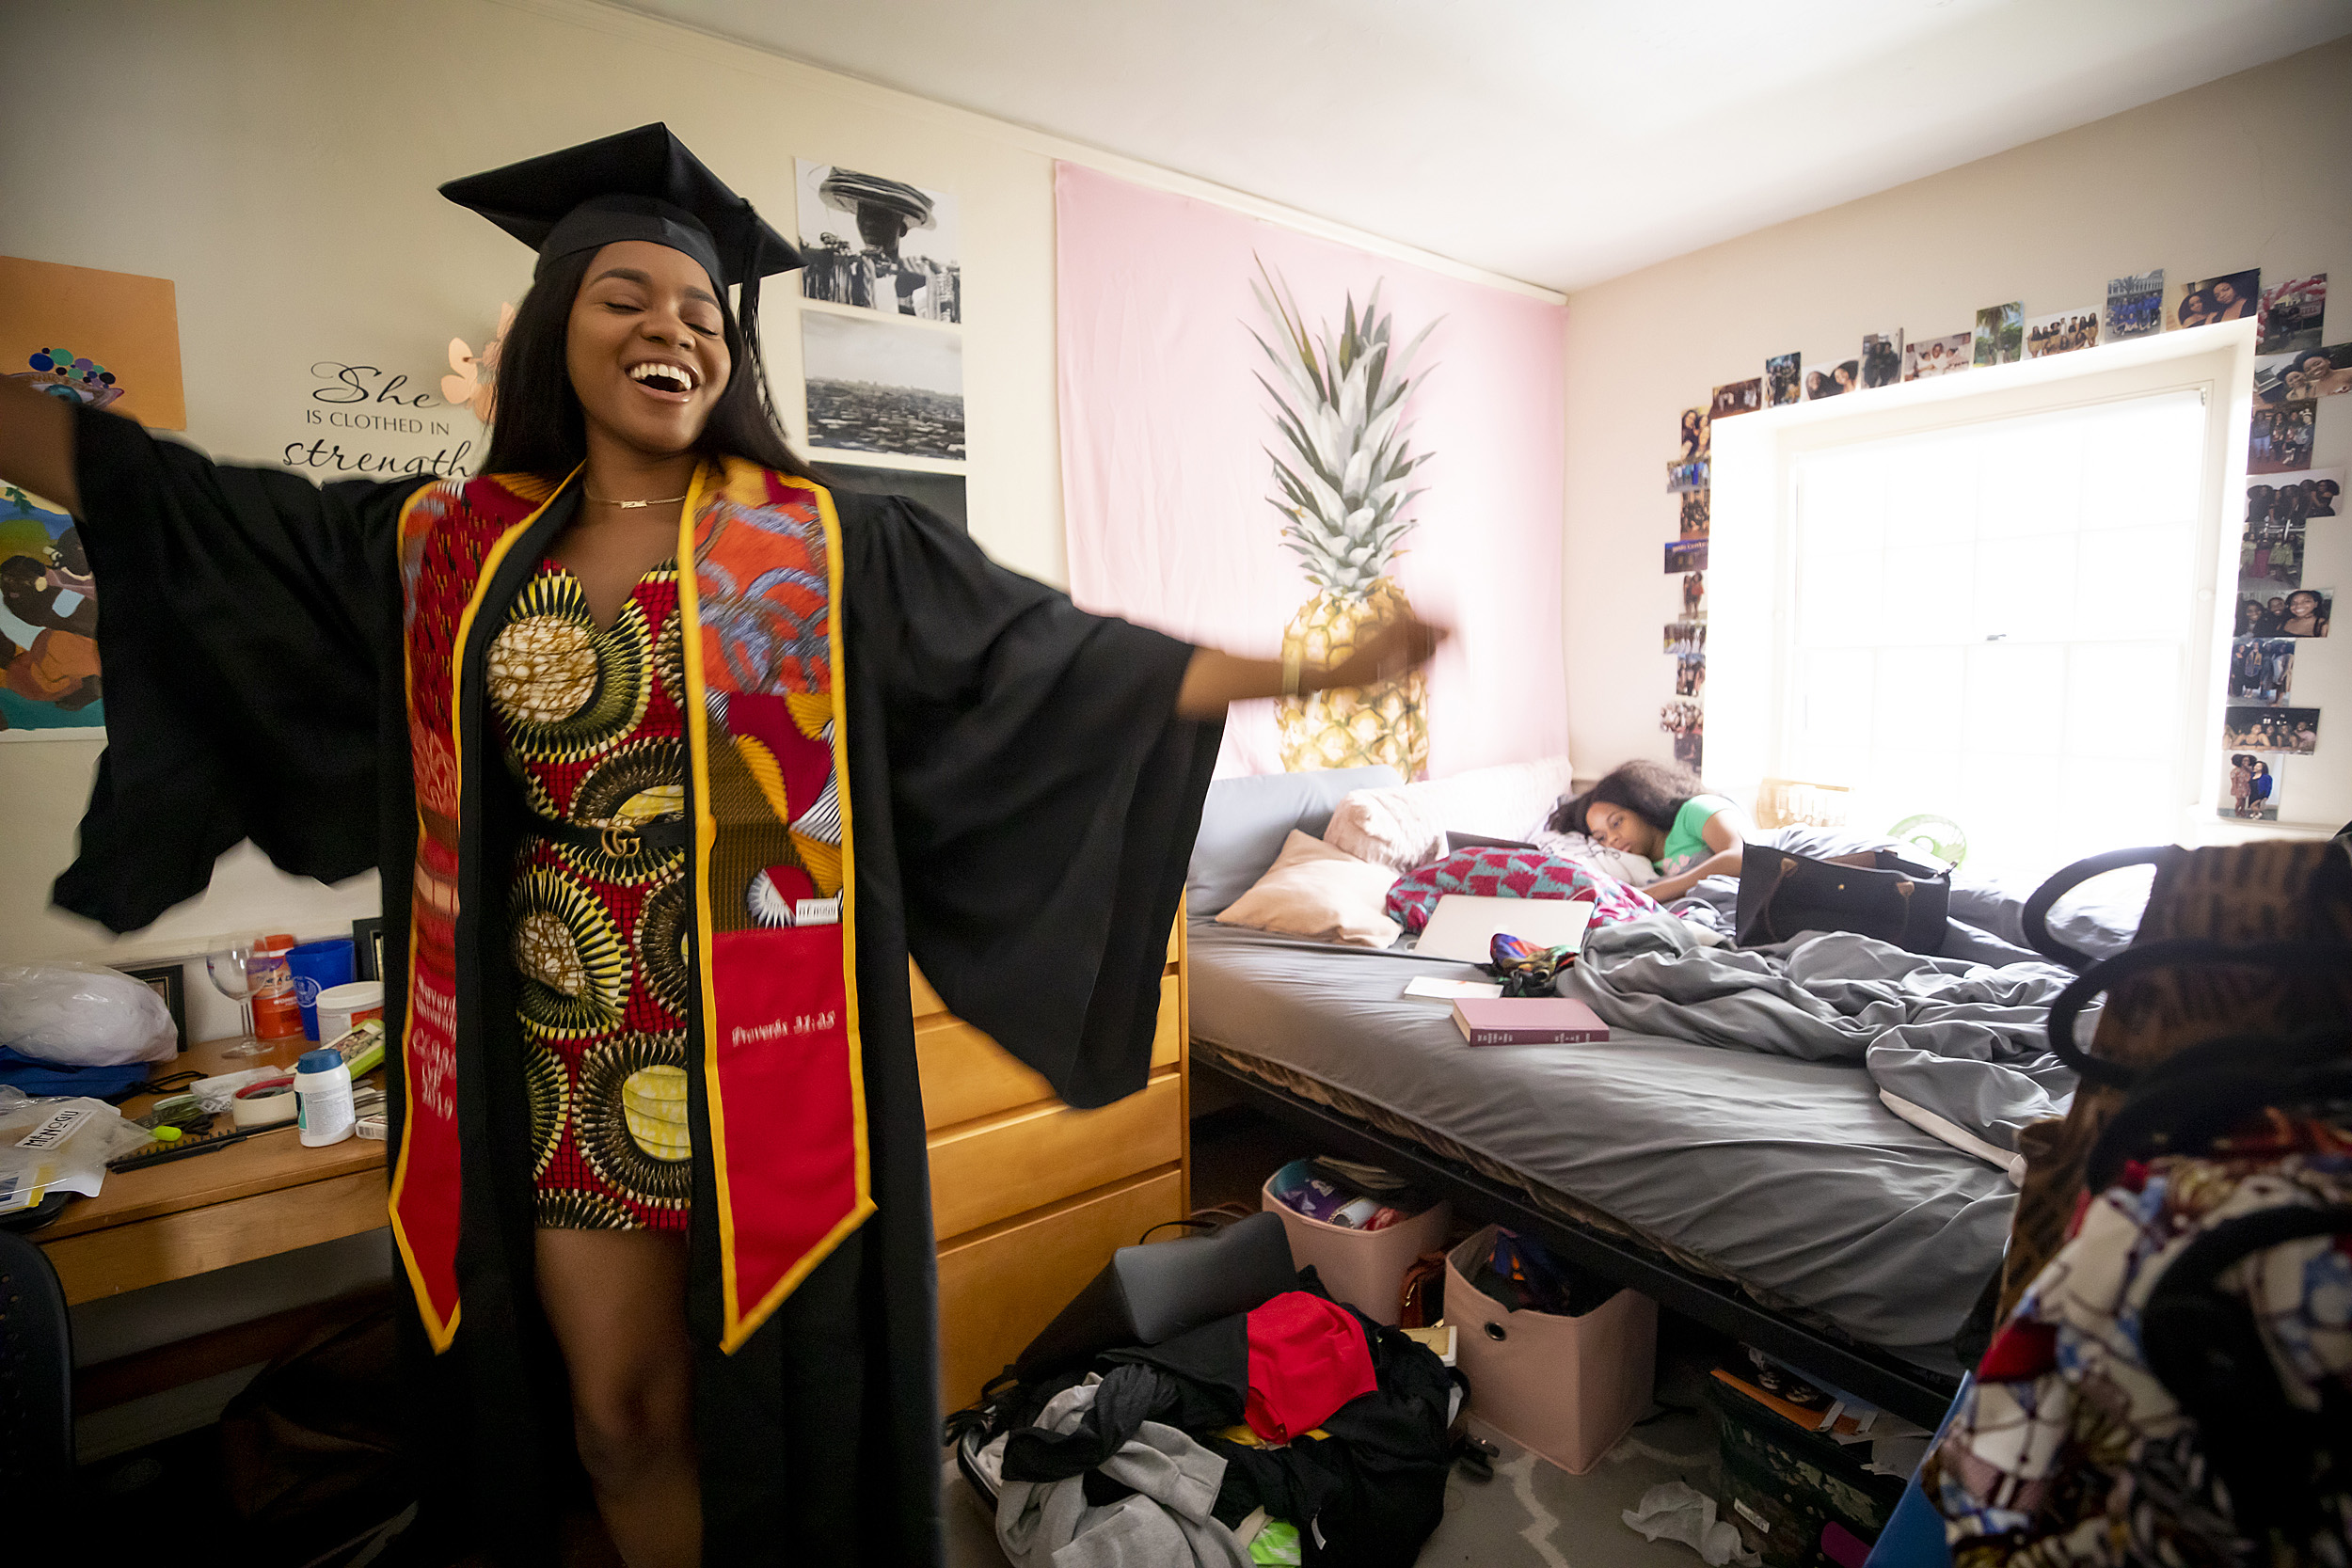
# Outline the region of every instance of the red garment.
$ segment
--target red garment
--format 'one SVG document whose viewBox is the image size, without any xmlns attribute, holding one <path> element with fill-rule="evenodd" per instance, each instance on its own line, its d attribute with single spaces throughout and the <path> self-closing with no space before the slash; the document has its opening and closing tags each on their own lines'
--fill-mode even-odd
<svg viewBox="0 0 2352 1568">
<path fill-rule="evenodd" d="M 1345 1308 L 1302 1291 L 1281 1293 L 1248 1314 L 1248 1376 L 1246 1415 L 1248 1426 L 1265 1443 L 1279 1445 L 1317 1427 L 1350 1401 L 1378 1389 L 1363 1325 Z"/>
</svg>

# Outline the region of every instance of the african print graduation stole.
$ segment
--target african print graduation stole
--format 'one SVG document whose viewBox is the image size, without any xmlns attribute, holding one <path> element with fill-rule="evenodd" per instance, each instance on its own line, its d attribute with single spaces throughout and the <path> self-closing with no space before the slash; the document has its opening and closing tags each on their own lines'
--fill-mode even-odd
<svg viewBox="0 0 2352 1568">
<path fill-rule="evenodd" d="M 738 1349 L 803 1278 L 871 1212 L 854 973 L 854 854 L 847 778 L 839 532 L 830 496 L 819 486 L 729 458 L 699 471 L 681 517 L 679 606 L 694 835 L 691 879 L 698 1088 L 708 1111 L 709 1147 L 718 1211 L 694 1222 L 716 1225 L 722 1269 L 723 1350 Z M 400 530 L 407 708 L 419 816 L 406 1020 L 400 1056 L 408 1110 L 390 1187 L 393 1232 L 435 1350 L 452 1343 L 461 1316 L 456 1278 L 463 1162 L 455 1087 L 460 1037 L 456 938 L 465 769 L 498 764 L 465 754 L 459 696 L 481 673 L 467 667 L 468 643 L 501 563 L 538 519 L 556 491 L 544 481 L 506 475 L 429 485 L 405 505 Z"/>
</svg>

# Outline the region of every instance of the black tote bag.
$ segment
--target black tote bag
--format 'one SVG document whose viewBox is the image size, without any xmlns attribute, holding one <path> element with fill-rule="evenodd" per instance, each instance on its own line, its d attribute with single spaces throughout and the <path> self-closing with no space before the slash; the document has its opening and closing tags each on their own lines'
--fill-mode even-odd
<svg viewBox="0 0 2352 1568">
<path fill-rule="evenodd" d="M 1929 956 L 1940 952 L 1948 927 L 1949 870 L 1915 862 L 1889 848 L 1819 859 L 1751 842 L 1744 847 L 1736 911 L 1737 941 L 1743 946 L 1784 942 L 1805 930 L 1855 932 Z"/>
</svg>

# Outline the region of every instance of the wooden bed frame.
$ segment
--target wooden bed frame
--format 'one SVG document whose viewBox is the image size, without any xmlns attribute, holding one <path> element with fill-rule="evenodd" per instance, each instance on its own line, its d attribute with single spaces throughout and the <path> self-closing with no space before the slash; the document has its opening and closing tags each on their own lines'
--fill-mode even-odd
<svg viewBox="0 0 2352 1568">
<path fill-rule="evenodd" d="M 1474 1215 L 1536 1236 L 1565 1259 L 1651 1297 L 1662 1307 L 1726 1334 L 1931 1431 L 1938 1427 L 1958 1388 L 1959 1381 L 1760 1306 L 1731 1282 L 1700 1275 L 1635 1241 L 1576 1223 L 1539 1208 L 1527 1194 L 1401 1137 L 1391 1135 L 1328 1107 L 1229 1067 L 1207 1052 L 1194 1052 L 1189 1065 L 1193 1073 L 1209 1075 L 1248 1107 L 1311 1135 L 1319 1150 L 1362 1158 L 1411 1178 Z"/>
</svg>

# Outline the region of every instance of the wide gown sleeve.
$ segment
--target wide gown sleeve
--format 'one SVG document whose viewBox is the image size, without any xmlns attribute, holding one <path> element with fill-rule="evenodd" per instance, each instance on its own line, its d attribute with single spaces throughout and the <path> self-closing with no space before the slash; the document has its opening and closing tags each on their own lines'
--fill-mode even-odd
<svg viewBox="0 0 2352 1568">
<path fill-rule="evenodd" d="M 400 501 L 431 477 L 387 483 L 350 482 L 321 488 L 284 471 L 216 465 L 119 417 L 80 409 L 75 426 L 82 537 L 96 581 L 107 740 L 73 863 L 54 884 L 55 902 L 120 932 L 139 928 L 207 886 L 215 858 L 248 837 L 282 870 L 331 882 L 374 866 L 378 857 L 378 696 L 399 613 L 394 536 Z"/>
<path fill-rule="evenodd" d="M 877 682 L 884 705 L 891 809 L 910 948 L 947 1005 L 1044 1076 L 1069 1104 L 1094 1107 L 1140 1089 L 1148 1076 L 1166 950 L 1223 723 L 1181 720 L 1174 705 L 1193 647 L 1155 631 L 1079 611 L 1064 594 L 995 564 L 950 524 L 904 499 L 842 497 L 852 683 Z"/>
</svg>

